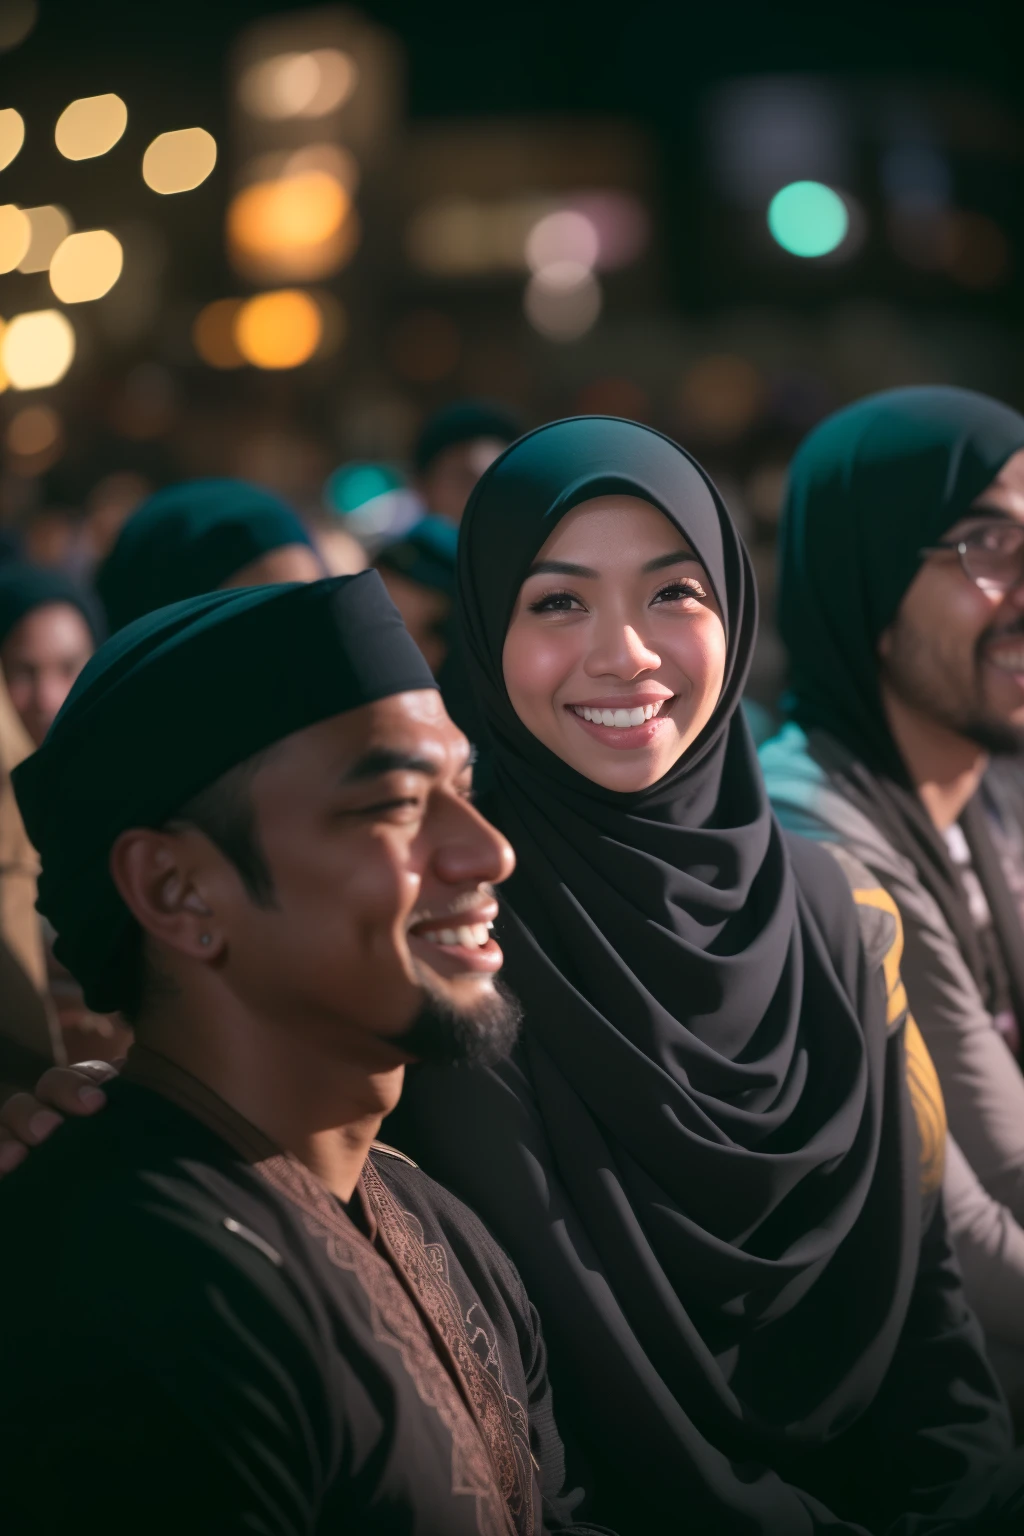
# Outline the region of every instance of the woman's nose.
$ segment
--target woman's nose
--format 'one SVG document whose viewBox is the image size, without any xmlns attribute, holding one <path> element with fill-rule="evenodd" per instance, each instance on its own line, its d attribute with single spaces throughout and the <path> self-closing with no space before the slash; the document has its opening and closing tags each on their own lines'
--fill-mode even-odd
<svg viewBox="0 0 1024 1536">
<path fill-rule="evenodd" d="M 661 665 L 660 655 L 646 644 L 642 636 L 631 624 L 620 624 L 597 637 L 597 642 L 586 659 L 584 670 L 588 676 L 595 677 L 612 675 L 628 680 L 643 672 L 658 670 Z"/>
</svg>

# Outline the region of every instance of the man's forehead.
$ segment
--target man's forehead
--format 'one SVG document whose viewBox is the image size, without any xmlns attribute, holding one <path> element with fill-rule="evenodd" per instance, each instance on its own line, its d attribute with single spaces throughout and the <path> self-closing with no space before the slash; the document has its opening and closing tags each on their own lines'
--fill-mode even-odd
<svg viewBox="0 0 1024 1536">
<path fill-rule="evenodd" d="M 990 484 L 975 500 L 972 506 L 972 513 L 976 515 L 986 509 L 1000 513 L 1024 524 L 1024 448 L 1010 457 Z"/>
<path fill-rule="evenodd" d="M 401 759 L 420 760 L 438 772 L 461 767 L 468 757 L 468 743 L 446 713 L 440 694 L 435 690 L 418 690 L 394 695 L 328 719 L 301 733 L 308 751 L 324 761 L 338 778 L 371 776 L 388 770 L 389 762 L 399 767 Z"/>
</svg>

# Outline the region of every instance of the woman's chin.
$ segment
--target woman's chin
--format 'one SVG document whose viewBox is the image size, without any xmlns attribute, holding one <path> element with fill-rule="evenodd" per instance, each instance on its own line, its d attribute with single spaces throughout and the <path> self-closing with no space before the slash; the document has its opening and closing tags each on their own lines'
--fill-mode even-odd
<svg viewBox="0 0 1024 1536">
<path fill-rule="evenodd" d="M 649 747 L 627 750 L 588 743 L 582 751 L 576 744 L 559 752 L 559 756 L 583 776 L 604 788 L 621 793 L 636 793 L 651 787 L 667 774 L 686 748 L 681 742 L 677 750 L 667 749 L 668 745 L 659 743 L 656 751 Z"/>
</svg>

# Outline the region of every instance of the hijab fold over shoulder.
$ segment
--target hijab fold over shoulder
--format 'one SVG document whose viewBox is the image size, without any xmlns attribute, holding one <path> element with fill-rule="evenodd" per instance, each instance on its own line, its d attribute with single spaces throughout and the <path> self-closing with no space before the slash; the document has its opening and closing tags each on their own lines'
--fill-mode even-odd
<svg viewBox="0 0 1024 1536">
<path fill-rule="evenodd" d="M 652 1509 L 692 1512 L 696 1529 L 784 1533 L 817 1530 L 801 1496 L 768 1471 L 781 1455 L 821 1447 L 866 1411 L 892 1361 L 913 1282 L 920 1227 L 915 1130 L 907 1117 L 898 1034 L 887 1035 L 881 993 L 867 984 L 851 899 L 830 856 L 808 845 L 796 865 L 771 811 L 739 703 L 758 624 L 751 563 L 719 494 L 699 466 L 671 440 L 633 422 L 584 417 L 543 427 L 514 444 L 479 482 L 465 514 L 460 541 L 460 591 L 468 663 L 491 737 L 485 810 L 512 839 L 519 865 L 504 891 L 499 931 L 509 984 L 525 1007 L 524 1033 L 516 1061 L 481 1077 L 412 1080 L 405 1110 L 409 1149 L 474 1204 L 511 1250 L 545 1322 L 560 1413 L 593 1454 L 599 1489 L 627 1462 Z M 658 507 L 702 558 L 722 608 L 727 635 L 726 677 L 719 706 L 699 739 L 658 785 L 627 796 L 601 789 L 556 758 L 519 723 L 504 688 L 500 656 L 519 583 L 561 516 L 583 500 L 612 490 L 642 497 Z"/>
</svg>

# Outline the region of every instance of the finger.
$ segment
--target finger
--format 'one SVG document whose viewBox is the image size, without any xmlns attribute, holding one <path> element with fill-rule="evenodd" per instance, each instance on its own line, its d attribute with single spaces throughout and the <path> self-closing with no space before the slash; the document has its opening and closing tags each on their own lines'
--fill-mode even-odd
<svg viewBox="0 0 1024 1536">
<path fill-rule="evenodd" d="M 110 1064 L 100 1061 L 85 1061 L 66 1068 L 60 1067 L 48 1069 L 35 1086 L 35 1096 L 41 1103 L 66 1115 L 80 1116 L 93 1113 L 106 1103 L 106 1096 L 98 1085 L 116 1078 L 117 1072 Z"/>
<path fill-rule="evenodd" d="M 0 1179 L 5 1174 L 10 1172 L 22 1162 L 28 1154 L 28 1149 L 19 1141 L 0 1131 Z"/>
<path fill-rule="evenodd" d="M 62 1121 L 63 1117 L 45 1106 L 28 1093 L 17 1093 L 7 1100 L 0 1112 L 0 1122 L 13 1137 L 27 1147 L 33 1147 L 45 1140 Z"/>
</svg>

